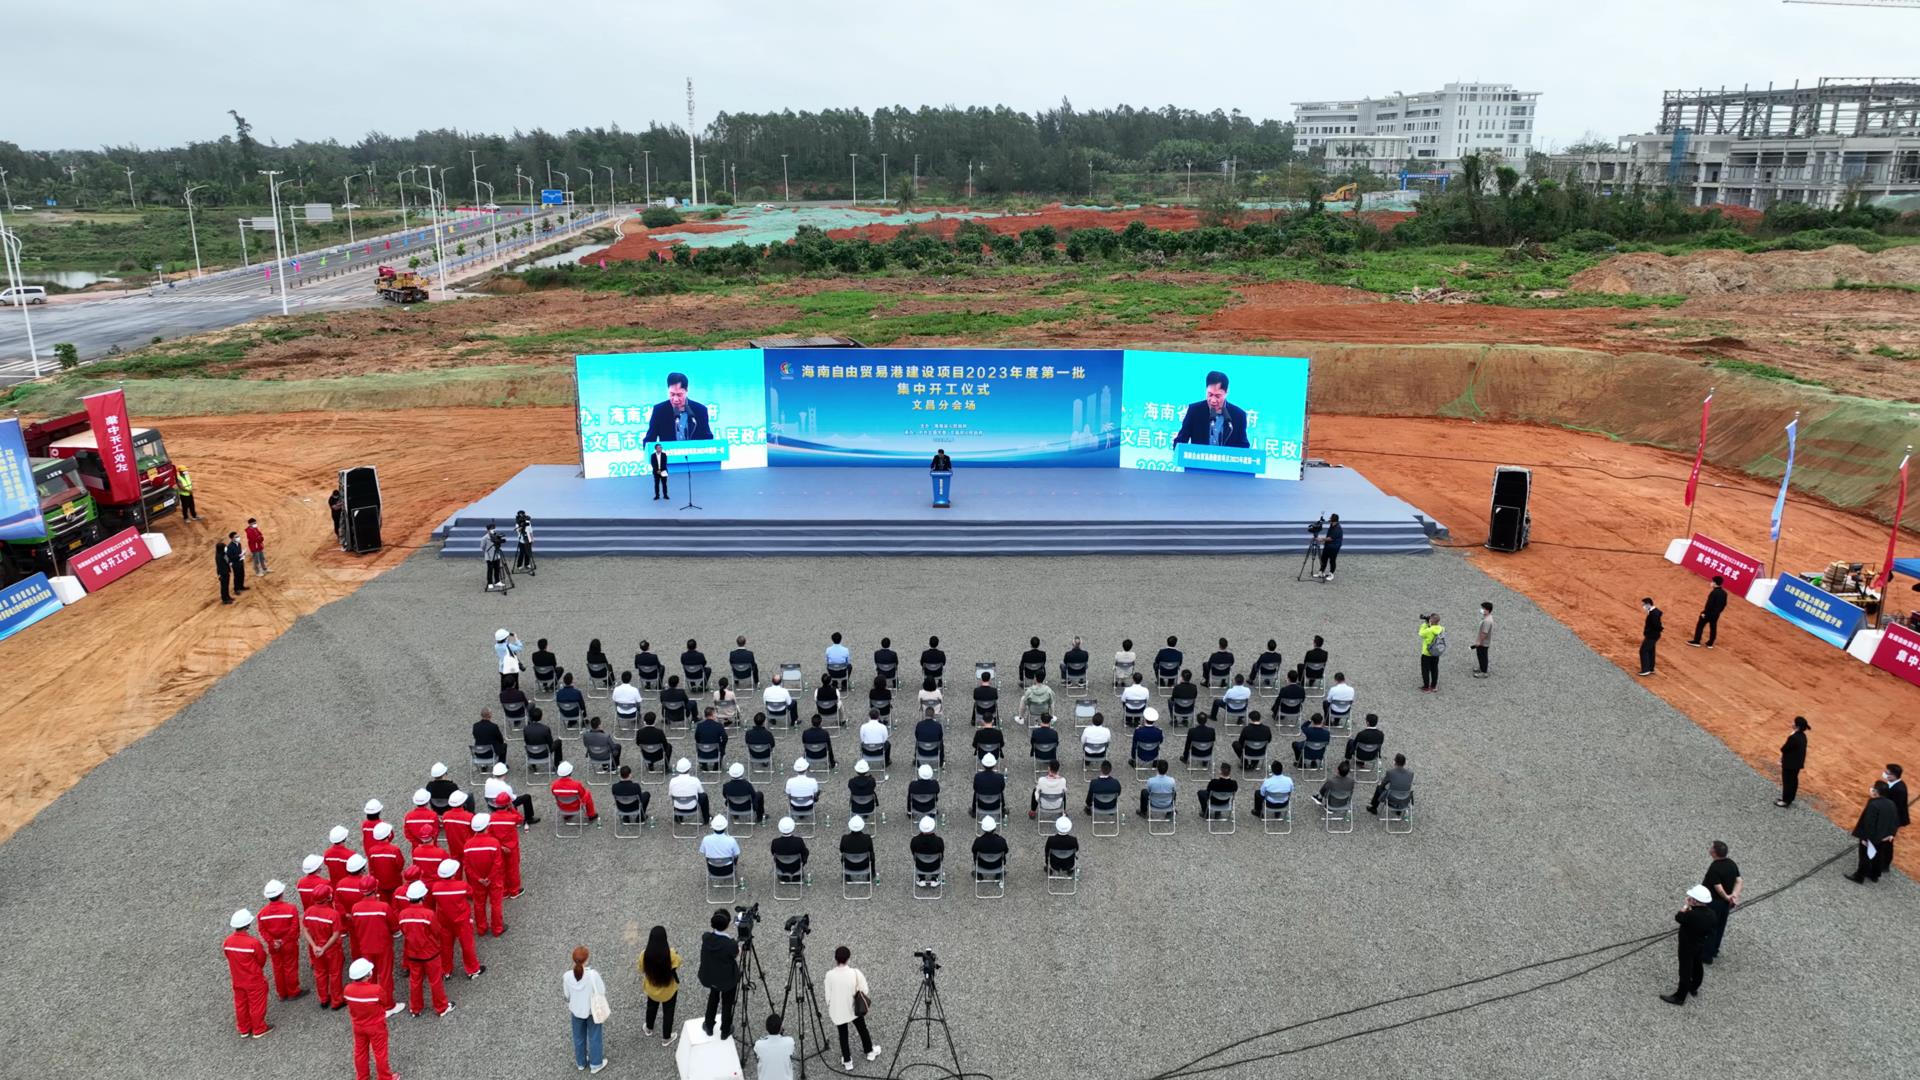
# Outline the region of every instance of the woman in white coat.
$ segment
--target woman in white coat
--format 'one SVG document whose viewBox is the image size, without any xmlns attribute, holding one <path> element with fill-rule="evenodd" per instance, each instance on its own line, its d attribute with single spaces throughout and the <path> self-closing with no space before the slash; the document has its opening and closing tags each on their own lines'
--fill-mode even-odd
<svg viewBox="0 0 1920 1080">
<path fill-rule="evenodd" d="M 869 998 L 868 984 L 863 972 L 849 965 L 851 950 L 843 945 L 835 949 L 836 966 L 822 978 L 829 1020 L 837 1026 L 843 1069 L 852 1071 L 853 1061 L 849 1040 L 849 1026 L 857 1030 L 867 1061 L 874 1061 L 878 1056 L 881 1048 L 873 1042 L 866 1023 L 866 1015 Z"/>
</svg>

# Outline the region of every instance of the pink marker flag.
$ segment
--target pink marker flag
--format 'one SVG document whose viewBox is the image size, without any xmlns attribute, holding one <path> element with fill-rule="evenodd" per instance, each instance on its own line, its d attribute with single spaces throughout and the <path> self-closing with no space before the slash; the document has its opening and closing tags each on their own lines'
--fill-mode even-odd
<svg viewBox="0 0 1920 1080">
<path fill-rule="evenodd" d="M 1910 462 L 1911 452 L 1910 448 L 1899 467 L 1896 506 L 1886 552 L 1882 568 L 1874 583 L 1875 589 L 1883 592 L 1892 575 L 1900 529 L 1900 522 L 1903 515 L 1908 487 L 1908 470 Z"/>
<path fill-rule="evenodd" d="M 1700 422 L 1700 431 L 1695 460 L 1692 467 L 1684 495 L 1684 506 L 1693 507 L 1704 456 L 1704 446 L 1707 433 L 1710 408 L 1713 395 L 1711 390 L 1703 401 Z"/>
</svg>

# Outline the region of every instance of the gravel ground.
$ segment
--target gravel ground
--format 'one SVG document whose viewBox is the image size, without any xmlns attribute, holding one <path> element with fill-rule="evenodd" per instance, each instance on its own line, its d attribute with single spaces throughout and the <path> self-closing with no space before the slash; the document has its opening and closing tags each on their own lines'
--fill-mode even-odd
<svg viewBox="0 0 1920 1080">
<path fill-rule="evenodd" d="M 564 662 L 579 663 L 594 634 L 619 658 L 643 635 L 664 644 L 697 635 L 718 664 L 733 633 L 746 632 L 764 664 L 801 658 L 816 673 L 828 630 L 846 629 L 861 672 L 881 632 L 909 659 L 937 631 L 958 671 L 989 657 L 1008 673 L 1031 632 L 1056 656 L 1078 632 L 1102 669 L 1121 636 L 1149 645 L 1178 632 L 1195 660 L 1225 633 L 1244 663 L 1273 635 L 1291 663 L 1317 631 L 1416 772 L 1420 819 L 1412 836 L 1387 836 L 1363 813 L 1352 835 L 1330 836 L 1304 820 L 1291 836 L 1209 835 L 1187 820 L 1174 838 L 1150 837 L 1131 819 L 1118 839 L 1082 837 L 1084 876 L 1077 898 L 1046 896 L 1032 823 L 1012 821 L 1015 875 L 1007 900 L 976 901 L 964 887 L 939 904 L 909 901 L 902 786 L 885 784 L 879 898 L 848 903 L 825 872 L 801 905 L 770 900 L 763 834 L 747 842 L 749 876 L 771 919 L 763 946 L 777 994 L 786 963 L 777 923 L 791 912 L 812 912 L 815 973 L 847 942 L 874 986 L 873 1029 L 888 1053 L 860 1073 L 882 1074 L 917 983 L 916 948 L 939 950 L 942 990 L 966 1067 L 999 1079 L 1155 1075 L 1226 1043 L 1365 1005 L 1660 931 L 1705 864 L 1708 840 L 1728 839 L 1755 895 L 1803 873 L 1850 842 L 1816 813 L 1774 809 L 1772 783 L 1583 646 L 1573 634 L 1457 557 L 1351 559 L 1334 586 L 1294 583 L 1289 559 L 752 560 L 712 564 L 636 559 L 559 561 L 505 597 L 480 593 L 477 565 L 423 554 L 303 621 L 152 735 L 108 761 L 0 849 L 0 1074 L 43 1078 L 345 1075 L 350 1047 L 345 1020 L 305 1001 L 272 1007 L 266 1041 L 236 1041 L 220 944 L 231 908 L 256 905 L 267 877 L 296 880 L 299 860 L 375 795 L 399 813 L 435 759 L 464 767 L 467 724 L 497 689 L 489 641 L 497 625 L 552 638 Z M 1229 1076 L 1271 1075 L 1277 1066 L 1231 1063 L 1405 1022 L 1293 1060 L 1314 1069 L 1454 1077 L 1659 1076 L 1715 1067 L 1753 1077 L 1894 1073 L 1920 1048 L 1920 1033 L 1889 978 L 1920 961 L 1911 933 L 1920 895 L 1905 877 L 1867 889 L 1842 881 L 1843 863 L 1740 915 L 1698 1001 L 1678 1011 L 1656 1000 L 1675 978 L 1671 941 L 1541 992 L 1417 1023 L 1417 1018 L 1566 977 L 1612 952 L 1316 1023 L 1210 1060 Z M 446 1020 L 395 1018 L 394 1067 L 409 1079 L 473 1070 L 513 1076 L 564 1075 L 571 1062 L 557 980 L 573 944 L 591 945 L 616 1010 L 607 1035 L 615 1075 L 667 1075 L 670 1055 L 641 1036 L 634 956 L 648 926 L 665 923 L 691 967 L 706 908 L 698 856 L 663 826 L 630 843 L 603 831 L 566 841 L 539 827 L 526 838 L 527 895 L 510 904 L 511 941 L 482 940 L 487 976 L 451 986 L 460 1009 Z M 1417 694 L 1414 621 L 1428 607 L 1451 617 L 1453 645 L 1439 696 Z M 1493 680 L 1468 680 L 1471 610 L 1483 598 L 1499 607 Z M 1015 788 L 1025 792 L 1024 734 L 1015 728 Z M 950 850 L 970 843 L 961 816 L 946 827 Z M 837 818 L 846 794 L 836 777 L 823 804 Z"/>
</svg>

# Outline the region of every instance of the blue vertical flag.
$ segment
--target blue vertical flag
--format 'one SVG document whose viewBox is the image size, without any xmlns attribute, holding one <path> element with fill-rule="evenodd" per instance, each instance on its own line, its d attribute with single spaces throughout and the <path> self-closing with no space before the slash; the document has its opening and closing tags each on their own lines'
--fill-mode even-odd
<svg viewBox="0 0 1920 1080">
<path fill-rule="evenodd" d="M 1771 520 L 1770 539 L 1777 541 L 1780 536 L 1781 524 L 1794 462 L 1798 417 L 1785 428 L 1788 442 L 1788 454 L 1781 484 L 1772 513 Z"/>
<path fill-rule="evenodd" d="M 0 420 L 0 540 L 21 540 L 45 537 L 46 531 L 40 508 L 40 501 L 20 423 L 15 419 Z"/>
</svg>

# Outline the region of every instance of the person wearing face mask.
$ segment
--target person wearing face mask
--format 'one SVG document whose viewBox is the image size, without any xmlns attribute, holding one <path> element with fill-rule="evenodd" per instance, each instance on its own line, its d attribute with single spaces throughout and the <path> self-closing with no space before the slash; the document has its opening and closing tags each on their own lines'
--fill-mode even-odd
<svg viewBox="0 0 1920 1080">
<path fill-rule="evenodd" d="M 1857 884 L 1878 880 L 1885 868 L 1883 860 L 1890 849 L 1899 821 L 1898 813 L 1889 797 L 1889 785 L 1883 780 L 1875 782 L 1867 802 L 1851 834 L 1857 840 L 1859 850 L 1856 870 L 1846 877 Z"/>
<path fill-rule="evenodd" d="M 1883 772 L 1882 780 L 1888 785 L 1887 795 L 1894 808 L 1896 817 L 1896 834 L 1910 823 L 1909 793 L 1903 778 L 1903 767 L 1896 763 L 1889 763 Z M 1893 840 L 1889 839 L 1881 858 L 1881 868 L 1883 872 L 1891 866 L 1893 855 Z"/>
<path fill-rule="evenodd" d="M 1640 677 L 1655 675 L 1656 647 L 1663 631 L 1662 624 L 1663 614 L 1650 597 L 1643 597 L 1641 602 L 1645 615 L 1642 640 L 1639 647 Z"/>
</svg>

